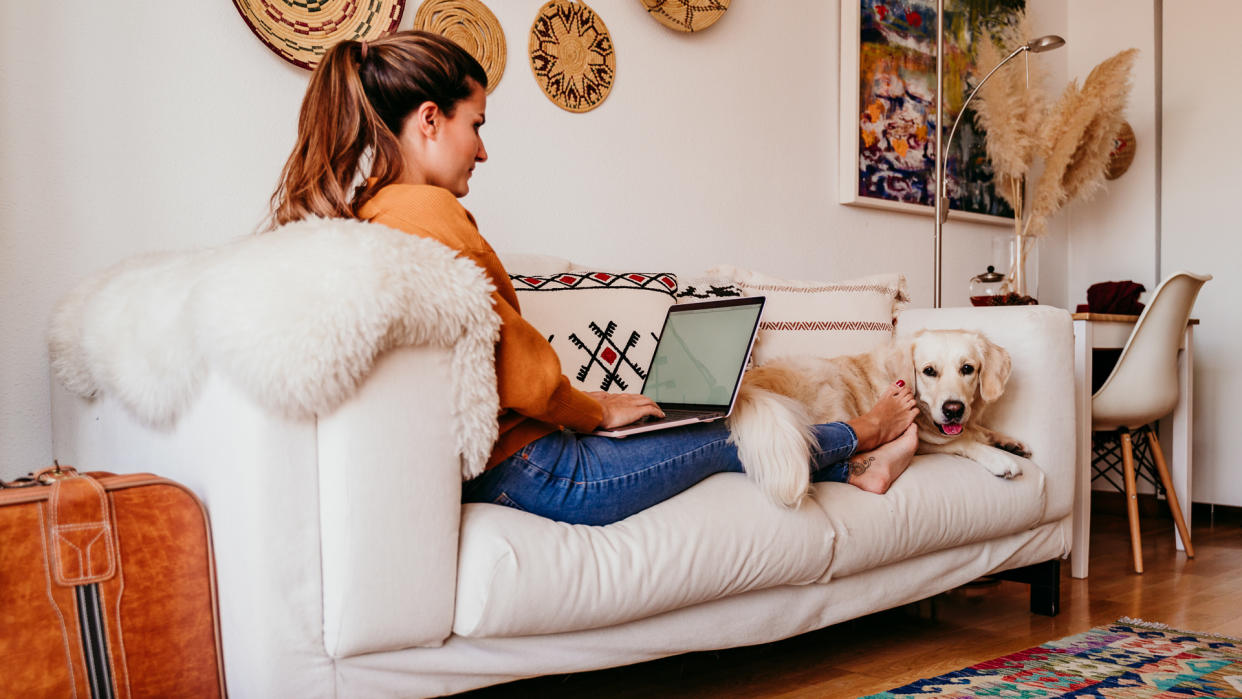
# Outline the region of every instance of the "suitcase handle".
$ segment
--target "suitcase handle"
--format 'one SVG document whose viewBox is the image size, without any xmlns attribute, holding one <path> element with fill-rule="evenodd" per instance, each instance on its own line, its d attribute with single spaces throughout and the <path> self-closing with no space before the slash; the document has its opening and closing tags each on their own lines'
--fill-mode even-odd
<svg viewBox="0 0 1242 699">
<path fill-rule="evenodd" d="M 75 477 L 79 474 L 73 466 L 61 466 L 58 461 L 54 459 L 54 467 L 44 468 L 36 473 L 9 481 L 0 480 L 0 489 L 8 488 L 13 489 L 31 487 L 41 485 L 51 485 L 54 481 L 71 477 Z"/>
</svg>

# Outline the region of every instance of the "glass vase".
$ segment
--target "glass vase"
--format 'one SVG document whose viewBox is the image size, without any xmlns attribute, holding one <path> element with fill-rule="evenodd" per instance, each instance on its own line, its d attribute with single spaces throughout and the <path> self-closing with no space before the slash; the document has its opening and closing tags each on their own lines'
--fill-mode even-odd
<svg viewBox="0 0 1242 699">
<path fill-rule="evenodd" d="M 1024 236 L 1014 233 L 1003 236 L 998 236 L 994 239 L 992 260 L 997 269 L 1005 272 L 1004 292 L 1006 301 L 1003 305 L 1022 305 L 1036 303 L 1038 291 L 1039 239 L 1033 236 Z"/>
</svg>

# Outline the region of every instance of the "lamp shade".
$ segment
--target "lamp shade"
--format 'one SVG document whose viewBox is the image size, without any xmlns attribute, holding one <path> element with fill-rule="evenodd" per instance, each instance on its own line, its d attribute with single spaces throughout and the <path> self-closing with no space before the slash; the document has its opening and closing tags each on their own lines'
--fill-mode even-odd
<svg viewBox="0 0 1242 699">
<path fill-rule="evenodd" d="M 1028 50 L 1033 53 L 1039 53 L 1055 49 L 1065 45 L 1066 41 L 1062 37 L 1055 35 L 1046 35 L 1033 40 L 1028 45 Z"/>
</svg>

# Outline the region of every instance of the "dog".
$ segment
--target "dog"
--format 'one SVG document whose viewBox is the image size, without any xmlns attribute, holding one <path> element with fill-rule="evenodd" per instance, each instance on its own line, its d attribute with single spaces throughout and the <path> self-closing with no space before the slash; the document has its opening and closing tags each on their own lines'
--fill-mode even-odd
<svg viewBox="0 0 1242 699">
<path fill-rule="evenodd" d="M 916 454 L 947 453 L 970 458 L 998 477 L 1011 478 L 1021 475 L 1021 464 L 1004 452 L 1026 457 L 1031 455 L 1024 443 L 979 424 L 987 406 L 1002 396 L 1012 368 L 1009 353 L 978 332 L 965 330 L 926 330 L 863 354 L 829 358 L 807 356 L 779 358 L 747 372 L 728 425 L 747 474 L 772 498 L 787 506 L 797 506 L 810 487 L 809 454 L 814 444 L 812 424 L 850 420 L 868 411 L 900 379 L 913 387 L 919 412 L 915 421 L 919 445 Z"/>
</svg>

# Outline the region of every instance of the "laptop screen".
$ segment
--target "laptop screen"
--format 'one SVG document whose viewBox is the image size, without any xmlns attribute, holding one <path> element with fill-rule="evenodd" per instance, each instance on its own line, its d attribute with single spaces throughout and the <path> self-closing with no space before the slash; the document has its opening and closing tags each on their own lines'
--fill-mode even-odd
<svg viewBox="0 0 1242 699">
<path fill-rule="evenodd" d="M 731 404 L 747 360 L 763 304 L 763 296 L 674 306 L 670 309 L 652 360 L 650 371 L 641 392 L 662 405 L 685 404 L 696 407 L 717 407 L 726 411 Z"/>
</svg>

